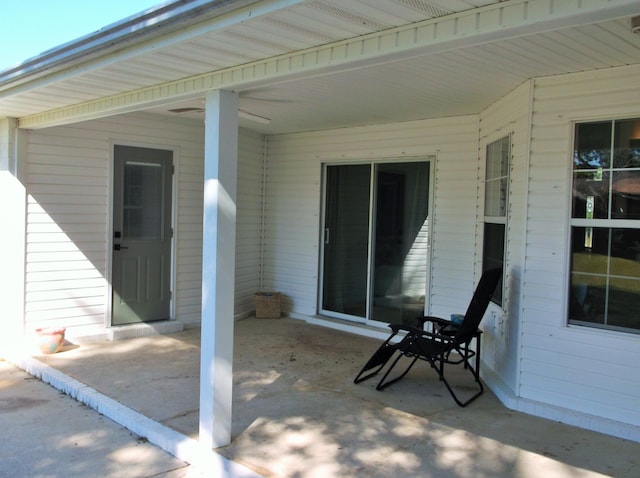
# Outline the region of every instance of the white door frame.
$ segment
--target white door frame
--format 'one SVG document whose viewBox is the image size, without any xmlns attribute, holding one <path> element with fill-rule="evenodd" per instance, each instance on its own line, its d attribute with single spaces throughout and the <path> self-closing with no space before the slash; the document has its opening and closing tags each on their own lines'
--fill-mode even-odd
<svg viewBox="0 0 640 478">
<path fill-rule="evenodd" d="M 430 220 L 430 226 L 428 232 L 427 264 L 425 282 L 425 314 L 429 314 L 431 309 L 430 293 L 431 289 L 431 258 L 433 231 L 433 217 L 435 194 L 435 167 L 437 156 L 432 154 L 404 157 L 384 157 L 348 160 L 346 161 L 326 162 L 322 164 L 322 185 L 320 223 L 319 227 L 320 235 L 319 242 L 321 246 L 319 250 L 318 273 L 318 286 L 317 309 L 319 315 L 382 328 L 388 327 L 388 323 L 371 319 L 371 298 L 372 276 L 371 272 L 372 262 L 371 256 L 372 250 L 371 232 L 375 227 L 373 203 L 375 199 L 373 194 L 376 164 L 384 164 L 416 162 L 427 162 L 429 166 L 428 216 Z M 324 259 L 326 204 L 326 171 L 328 166 L 355 165 L 361 165 L 369 163 L 372 167 L 371 172 L 369 216 L 369 236 L 367 253 L 369 258 L 367 266 L 367 303 L 366 318 L 359 317 L 323 309 L 322 303 L 324 291 Z"/>
</svg>

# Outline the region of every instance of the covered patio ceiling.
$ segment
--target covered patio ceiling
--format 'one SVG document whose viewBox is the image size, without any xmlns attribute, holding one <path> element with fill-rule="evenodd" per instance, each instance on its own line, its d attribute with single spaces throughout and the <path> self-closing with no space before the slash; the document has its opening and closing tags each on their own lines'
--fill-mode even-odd
<svg viewBox="0 0 640 478">
<path fill-rule="evenodd" d="M 232 89 L 240 93 L 241 126 L 269 135 L 471 114 L 476 114 L 530 78 L 626 65 L 640 62 L 640 35 L 632 33 L 631 18 L 640 14 L 639 3 L 627 0 L 596 2 L 538 0 L 497 2 L 488 0 L 444 1 L 404 0 L 367 1 L 361 0 L 217 1 L 196 0 L 164 4 L 0 73 L 0 117 L 16 117 L 23 128 L 39 128 L 145 109 L 157 114 L 203 119 L 204 93 L 213 89 Z"/>
</svg>

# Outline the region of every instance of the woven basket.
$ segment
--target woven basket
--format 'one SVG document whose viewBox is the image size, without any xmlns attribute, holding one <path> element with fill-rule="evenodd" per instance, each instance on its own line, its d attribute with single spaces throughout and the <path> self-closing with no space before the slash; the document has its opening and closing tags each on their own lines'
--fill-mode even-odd
<svg viewBox="0 0 640 478">
<path fill-rule="evenodd" d="M 259 292 L 255 294 L 256 308 L 256 318 L 263 319 L 273 319 L 280 318 L 281 314 L 281 293 L 277 292 Z"/>
</svg>

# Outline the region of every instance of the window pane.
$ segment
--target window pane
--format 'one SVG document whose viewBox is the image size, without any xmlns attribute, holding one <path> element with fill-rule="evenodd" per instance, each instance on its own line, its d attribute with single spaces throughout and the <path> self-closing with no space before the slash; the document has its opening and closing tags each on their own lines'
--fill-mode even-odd
<svg viewBox="0 0 640 478">
<path fill-rule="evenodd" d="M 604 324 L 606 315 L 605 311 L 606 307 L 607 274 L 609 258 L 609 236 L 610 232 L 608 228 L 574 227 L 572 231 L 572 254 L 569 314 L 569 320 L 576 320 Z"/>
<path fill-rule="evenodd" d="M 609 183 L 610 173 L 602 170 L 591 170 L 574 172 L 573 185 L 573 197 L 572 218 L 599 219 L 607 219 L 609 207 Z"/>
<path fill-rule="evenodd" d="M 608 267 L 609 233 L 609 228 L 575 227 L 572 230 L 572 273 L 578 272 L 592 274 L 606 274 Z"/>
<path fill-rule="evenodd" d="M 367 310 L 367 285 L 368 263 L 369 220 L 371 166 L 367 164 L 333 166 L 327 167 L 327 190 L 326 203 L 323 288 L 323 309 L 365 318 Z"/>
<path fill-rule="evenodd" d="M 608 325 L 633 329 L 640 329 L 640 316 L 638 313 L 638 307 L 640 304 L 640 280 L 636 279 L 631 279 L 611 278 L 609 285 L 607 324 Z"/>
<path fill-rule="evenodd" d="M 428 215 L 429 181 L 429 164 L 425 162 L 376 164 L 376 179 L 374 256 L 372 289 L 373 295 L 372 319 L 380 322 L 414 324 L 415 318 L 424 314 L 427 269 L 429 220 Z"/>
<path fill-rule="evenodd" d="M 163 173 L 161 165 L 153 163 L 146 163 L 126 162 L 124 168 L 123 229 L 123 238 L 140 240 L 159 239 L 162 235 L 162 221 Z"/>
<path fill-rule="evenodd" d="M 570 293 L 569 314 L 569 321 L 591 322 L 595 324 L 605 324 L 606 286 L 606 277 L 573 273 L 571 275 Z"/>
<path fill-rule="evenodd" d="M 574 167 L 575 170 L 587 169 L 608 168 L 610 164 L 612 122 L 608 121 L 607 122 L 587 123 L 576 125 L 575 132 Z"/>
<path fill-rule="evenodd" d="M 488 180 L 507 176 L 508 174 L 510 147 L 510 136 L 506 137 L 487 145 L 487 150 L 486 179 Z"/>
<path fill-rule="evenodd" d="M 621 276 L 631 278 L 640 278 L 640 229 L 626 229 L 619 228 L 612 229 L 611 240 L 611 256 L 610 275 Z"/>
<path fill-rule="evenodd" d="M 508 136 L 487 145 L 486 153 L 486 172 L 485 195 L 485 216 L 498 217 L 506 217 L 510 148 L 510 137 Z"/>
<path fill-rule="evenodd" d="M 510 143 L 511 139 L 509 135 L 501 140 L 501 159 L 500 163 L 501 165 L 501 176 L 504 177 L 508 176 L 509 172 L 509 161 L 511 152 Z"/>
<path fill-rule="evenodd" d="M 494 268 L 503 268 L 505 236 L 505 224 L 485 223 L 484 228 L 483 257 L 483 270 L 488 270 Z M 491 300 L 499 305 L 502 305 L 502 282 L 500 282 Z"/>
<path fill-rule="evenodd" d="M 506 217 L 507 186 L 507 178 L 502 178 L 486 182 L 485 201 L 485 216 L 498 217 Z"/>
<path fill-rule="evenodd" d="M 637 312 L 640 305 L 640 230 L 624 228 L 597 228 L 581 227 L 572 229 L 572 257 L 569 312 L 569 321 L 587 322 L 607 327 L 634 329 L 640 329 L 640 317 Z"/>
<path fill-rule="evenodd" d="M 630 119 L 632 120 L 615 121 L 614 152 L 614 168 L 640 168 L 640 119 Z"/>
<path fill-rule="evenodd" d="M 622 171 L 614 171 L 612 179 L 612 210 L 611 217 L 617 219 L 640 219 L 640 171 L 632 171 L 624 170 Z"/>
</svg>

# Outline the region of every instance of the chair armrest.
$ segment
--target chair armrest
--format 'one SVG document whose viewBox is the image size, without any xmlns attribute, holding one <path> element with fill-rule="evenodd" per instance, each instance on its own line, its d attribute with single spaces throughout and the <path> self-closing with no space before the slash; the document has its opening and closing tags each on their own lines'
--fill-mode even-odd
<svg viewBox="0 0 640 478">
<path fill-rule="evenodd" d="M 417 328 L 402 324 L 400 324 L 392 323 L 387 325 L 390 327 L 394 334 L 396 334 L 401 331 L 409 333 L 412 333 L 416 331 L 420 331 Z"/>
<path fill-rule="evenodd" d="M 400 324 L 389 324 L 389 326 L 392 330 L 394 335 L 401 331 L 405 332 L 407 336 L 411 335 L 426 338 L 435 339 L 439 341 L 446 342 L 453 342 L 453 336 L 449 334 L 442 334 L 435 332 L 426 331 L 418 328 Z"/>
<path fill-rule="evenodd" d="M 449 320 L 433 316 L 423 316 L 425 317 L 420 317 L 416 319 L 418 323 L 420 323 L 423 327 L 426 322 L 430 322 L 436 324 L 440 326 L 445 326 L 454 325 L 455 327 L 455 324 Z"/>
</svg>

